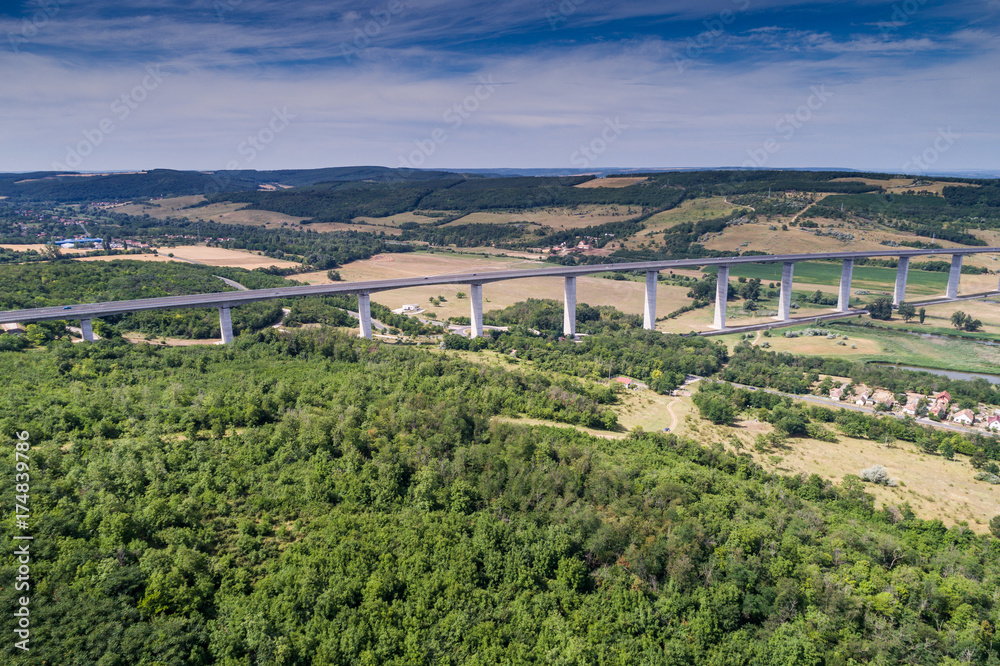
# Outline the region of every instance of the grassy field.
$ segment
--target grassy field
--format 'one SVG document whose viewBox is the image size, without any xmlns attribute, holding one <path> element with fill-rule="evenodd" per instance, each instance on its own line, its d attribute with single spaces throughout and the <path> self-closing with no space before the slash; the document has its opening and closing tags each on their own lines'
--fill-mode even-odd
<svg viewBox="0 0 1000 666">
<path fill-rule="evenodd" d="M 772 351 L 787 352 L 800 355 L 845 357 L 862 362 L 890 362 L 929 368 L 940 368 L 977 373 L 996 374 L 1000 363 L 1000 348 L 965 339 L 924 337 L 917 333 L 833 324 L 827 329 L 839 335 L 847 335 L 846 346 L 839 346 L 840 340 L 829 340 L 822 336 L 787 338 L 783 336 L 784 330 L 798 330 L 816 325 L 808 325 L 775 330 L 769 338 L 759 337 L 754 344 L 767 341 Z M 731 349 L 743 338 L 740 334 L 716 337 Z"/>
<path fill-rule="evenodd" d="M 823 336 L 784 338 L 784 331 L 816 328 L 815 323 L 773 330 L 770 337 L 757 336 L 754 344 L 768 343 L 772 351 L 785 352 L 799 355 L 844 357 L 863 362 L 890 362 L 929 368 L 951 369 L 960 371 L 996 374 L 1000 363 L 1000 347 L 984 344 L 973 339 L 928 337 L 943 334 L 955 333 L 949 322 L 951 312 L 959 308 L 989 322 L 981 336 L 987 340 L 1000 336 L 1000 303 L 970 302 L 928 308 L 928 316 L 923 326 L 915 319 L 907 324 L 898 318 L 885 322 L 878 322 L 880 329 L 831 323 L 828 330 L 838 335 L 847 335 L 846 346 L 839 345 L 840 339 L 830 340 Z M 744 338 L 742 333 L 716 337 L 731 349 Z M 869 321 L 866 316 L 860 319 L 854 317 L 844 318 L 844 322 Z"/>
<path fill-rule="evenodd" d="M 926 307 L 926 318 L 924 323 L 920 324 L 919 319 L 915 318 L 907 322 L 895 315 L 889 321 L 879 321 L 878 326 L 914 332 L 921 334 L 955 336 L 976 340 L 997 341 L 1000 337 L 1000 300 L 974 300 Z M 957 311 L 961 311 L 983 322 L 983 329 L 974 332 L 957 331 L 951 323 L 951 315 Z"/>
<path fill-rule="evenodd" d="M 991 346 L 967 340 L 951 338 L 928 338 L 915 334 L 889 330 L 867 329 L 852 327 L 834 326 L 833 330 L 844 333 L 854 340 L 865 339 L 877 342 L 882 348 L 880 352 L 869 356 L 861 355 L 858 360 L 869 361 L 888 361 L 920 367 L 950 369 L 968 372 L 995 374 L 1000 363 L 1000 347 Z"/>
<path fill-rule="evenodd" d="M 645 222 L 645 228 L 625 245 L 637 244 L 646 236 L 681 223 L 692 222 L 723 217 L 738 208 L 726 202 L 725 197 L 713 197 L 686 200 L 674 208 L 654 215 Z"/>
<path fill-rule="evenodd" d="M 831 340 L 821 336 L 790 338 L 783 337 L 784 331 L 815 327 L 815 324 L 773 330 L 770 337 L 764 337 L 762 333 L 756 337 L 753 343 L 758 346 L 767 341 L 770 350 L 778 352 L 787 352 L 799 355 L 845 357 L 860 361 L 869 360 L 870 356 L 882 354 L 882 345 L 876 340 L 855 335 L 853 329 L 835 329 L 839 335 L 847 334 L 846 346 L 839 346 L 840 339 Z M 716 337 L 715 340 L 725 343 L 731 352 L 743 338 L 743 333 Z"/>
<path fill-rule="evenodd" d="M 900 441 L 890 447 L 876 442 L 840 436 L 835 444 L 806 438 L 787 439 L 784 447 L 764 452 L 756 451 L 753 444 L 755 436 L 773 431 L 769 424 L 749 421 L 738 422 L 734 427 L 715 426 L 693 415 L 682 427 L 682 432 L 705 442 L 723 442 L 732 451 L 732 436 L 738 438 L 745 452 L 750 454 L 765 468 L 781 473 L 817 474 L 838 484 L 846 474 L 856 474 L 874 464 L 885 465 L 892 477 L 900 481 L 898 488 L 866 484 L 865 490 L 876 497 L 878 507 L 908 503 L 920 518 L 941 520 L 948 526 L 967 521 L 972 530 L 987 533 L 989 520 L 1000 510 L 1000 488 L 974 479 L 975 472 L 965 456 L 959 455 L 952 461 L 923 454 L 912 444 Z"/>
<path fill-rule="evenodd" d="M 754 439 L 773 430 L 771 425 L 755 421 L 739 421 L 731 427 L 714 425 L 700 418 L 690 398 L 673 399 L 643 391 L 620 409 L 620 422 L 659 430 L 666 417 L 666 406 L 673 400 L 672 411 L 681 415 L 677 433 L 707 444 L 717 442 L 725 444 L 732 451 L 734 436 L 743 448 L 739 452 L 748 453 L 767 469 L 781 473 L 817 474 L 838 484 L 845 474 L 854 474 L 874 464 L 882 464 L 888 468 L 891 476 L 902 483 L 894 488 L 867 484 L 866 491 L 876 496 L 878 505 L 899 505 L 908 501 L 916 514 L 924 519 L 939 519 L 949 526 L 965 520 L 976 532 L 987 532 L 990 518 L 1000 512 L 1000 489 L 974 479 L 975 472 L 965 456 L 957 455 L 955 461 L 947 461 L 938 456 L 928 456 L 909 443 L 900 442 L 888 447 L 876 442 L 840 436 L 835 444 L 807 438 L 789 438 L 783 448 L 762 452 L 755 451 Z M 772 460 L 771 455 L 780 457 L 779 461 Z"/>
<path fill-rule="evenodd" d="M 771 222 L 763 221 L 727 227 L 720 235 L 709 238 L 704 244 L 706 248 L 724 252 L 732 252 L 739 249 L 755 250 L 772 254 L 845 251 L 887 250 L 881 241 L 927 240 L 910 234 L 869 224 L 862 226 L 842 221 L 818 218 L 812 220 L 824 229 L 830 228 L 855 235 L 851 241 L 843 241 L 831 236 L 820 236 L 797 227 L 789 227 L 787 231 L 781 230 L 781 224 L 791 220 L 793 216 L 782 218 L 777 217 Z M 996 262 L 991 258 L 973 256 L 966 260 L 971 265 L 986 265 L 996 269 Z M 935 243 L 943 247 L 960 247 L 957 243 L 935 240 Z M 983 237 L 983 233 L 976 231 L 975 235 Z M 992 240 L 984 238 L 988 242 L 993 244 Z"/>
</svg>

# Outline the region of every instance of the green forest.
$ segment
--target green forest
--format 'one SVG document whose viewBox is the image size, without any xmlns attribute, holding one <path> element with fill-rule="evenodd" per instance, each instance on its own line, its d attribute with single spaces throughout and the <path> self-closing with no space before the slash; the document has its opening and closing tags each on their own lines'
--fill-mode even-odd
<svg viewBox="0 0 1000 666">
<path fill-rule="evenodd" d="M 39 631 L 30 656 L 33 664 L 318 664 L 673 663 L 706 664 L 996 663 L 998 540 L 915 518 L 906 506 L 878 512 L 856 476 L 835 487 L 819 477 L 776 476 L 716 445 L 637 431 L 615 442 L 558 427 L 526 427 L 503 420 L 521 415 L 574 423 L 604 412 L 612 395 L 582 391 L 585 380 L 560 381 L 548 372 L 476 365 L 445 353 L 380 345 L 323 330 L 282 337 L 272 332 L 241 336 L 232 347 L 165 349 L 106 340 L 88 346 L 54 342 L 36 352 L 3 352 L 3 433 L 29 432 L 31 480 L 31 619 Z M 11 518 L 3 547 L 12 563 Z M 0 595 L 13 608 L 15 591 L 6 585 Z M 3 500 L 12 507 L 14 488 L 6 485 Z M 7 640 L 1 650 L 12 660 L 15 650 Z"/>
</svg>

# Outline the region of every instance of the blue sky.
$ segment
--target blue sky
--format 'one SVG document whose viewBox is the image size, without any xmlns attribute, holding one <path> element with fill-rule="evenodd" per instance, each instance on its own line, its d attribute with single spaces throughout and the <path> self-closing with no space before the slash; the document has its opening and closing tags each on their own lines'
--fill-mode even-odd
<svg viewBox="0 0 1000 666">
<path fill-rule="evenodd" d="M 620 167 L 844 167 L 901 172 L 1000 169 L 1000 0 L 799 2 L 784 0 L 681 0 L 674 2 L 571 0 L 377 0 L 373 1 L 147 0 L 43 0 L 29 3 L 0 2 L 0 171 L 273 168 L 373 165 L 443 168 L 531 167 L 589 169 Z"/>
</svg>

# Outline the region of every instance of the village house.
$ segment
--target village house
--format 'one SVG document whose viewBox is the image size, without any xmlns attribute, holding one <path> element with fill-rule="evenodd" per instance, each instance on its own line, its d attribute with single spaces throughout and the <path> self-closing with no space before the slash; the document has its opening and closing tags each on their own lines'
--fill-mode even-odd
<svg viewBox="0 0 1000 666">
<path fill-rule="evenodd" d="M 931 403 L 928 407 L 928 414 L 936 416 L 939 418 L 944 418 L 948 412 L 948 407 L 951 401 L 951 396 L 945 391 L 935 394 L 931 398 Z"/>
<path fill-rule="evenodd" d="M 856 405 L 862 406 L 869 405 L 871 393 L 867 386 L 859 385 L 854 388 L 854 401 Z"/>
<path fill-rule="evenodd" d="M 907 393 L 907 401 L 902 410 L 902 414 L 912 416 L 916 416 L 919 403 L 922 398 L 922 396 L 918 394 L 911 394 Z"/>
<path fill-rule="evenodd" d="M 974 413 L 969 409 L 964 409 L 955 414 L 952 418 L 953 422 L 971 426 L 974 423 L 975 419 Z"/>
<path fill-rule="evenodd" d="M 626 388 L 631 389 L 647 389 L 648 385 L 637 381 L 628 377 L 620 376 L 613 380 L 621 384 Z"/>
<path fill-rule="evenodd" d="M 1000 416 L 993 415 L 987 418 L 985 426 L 989 430 L 1000 431 Z"/>
<path fill-rule="evenodd" d="M 872 402 L 876 405 L 884 404 L 891 409 L 896 403 L 893 393 L 887 390 L 882 389 L 878 389 L 871 395 Z"/>
</svg>

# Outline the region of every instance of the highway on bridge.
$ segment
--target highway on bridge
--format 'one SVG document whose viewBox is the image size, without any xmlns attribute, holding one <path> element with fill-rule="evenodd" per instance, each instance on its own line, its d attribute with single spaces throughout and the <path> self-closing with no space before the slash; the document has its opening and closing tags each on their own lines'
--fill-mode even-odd
<svg viewBox="0 0 1000 666">
<path fill-rule="evenodd" d="M 452 284 L 481 284 L 516 279 L 544 277 L 574 277 L 608 271 L 655 271 L 716 265 L 725 266 L 754 263 L 796 262 L 814 260 L 854 259 L 874 257 L 912 257 L 942 255 L 952 256 L 985 253 L 1000 253 L 1000 248 L 899 249 L 888 248 L 875 251 L 701 258 L 665 261 L 546 267 L 542 268 L 464 273 L 314 285 L 303 285 L 276 288 L 81 304 L 0 312 L 0 324 L 68 319 L 88 319 L 139 311 L 192 307 L 210 307 L 229 308 L 248 303 L 280 298 L 321 295 L 370 293 L 418 286 Z"/>
</svg>

